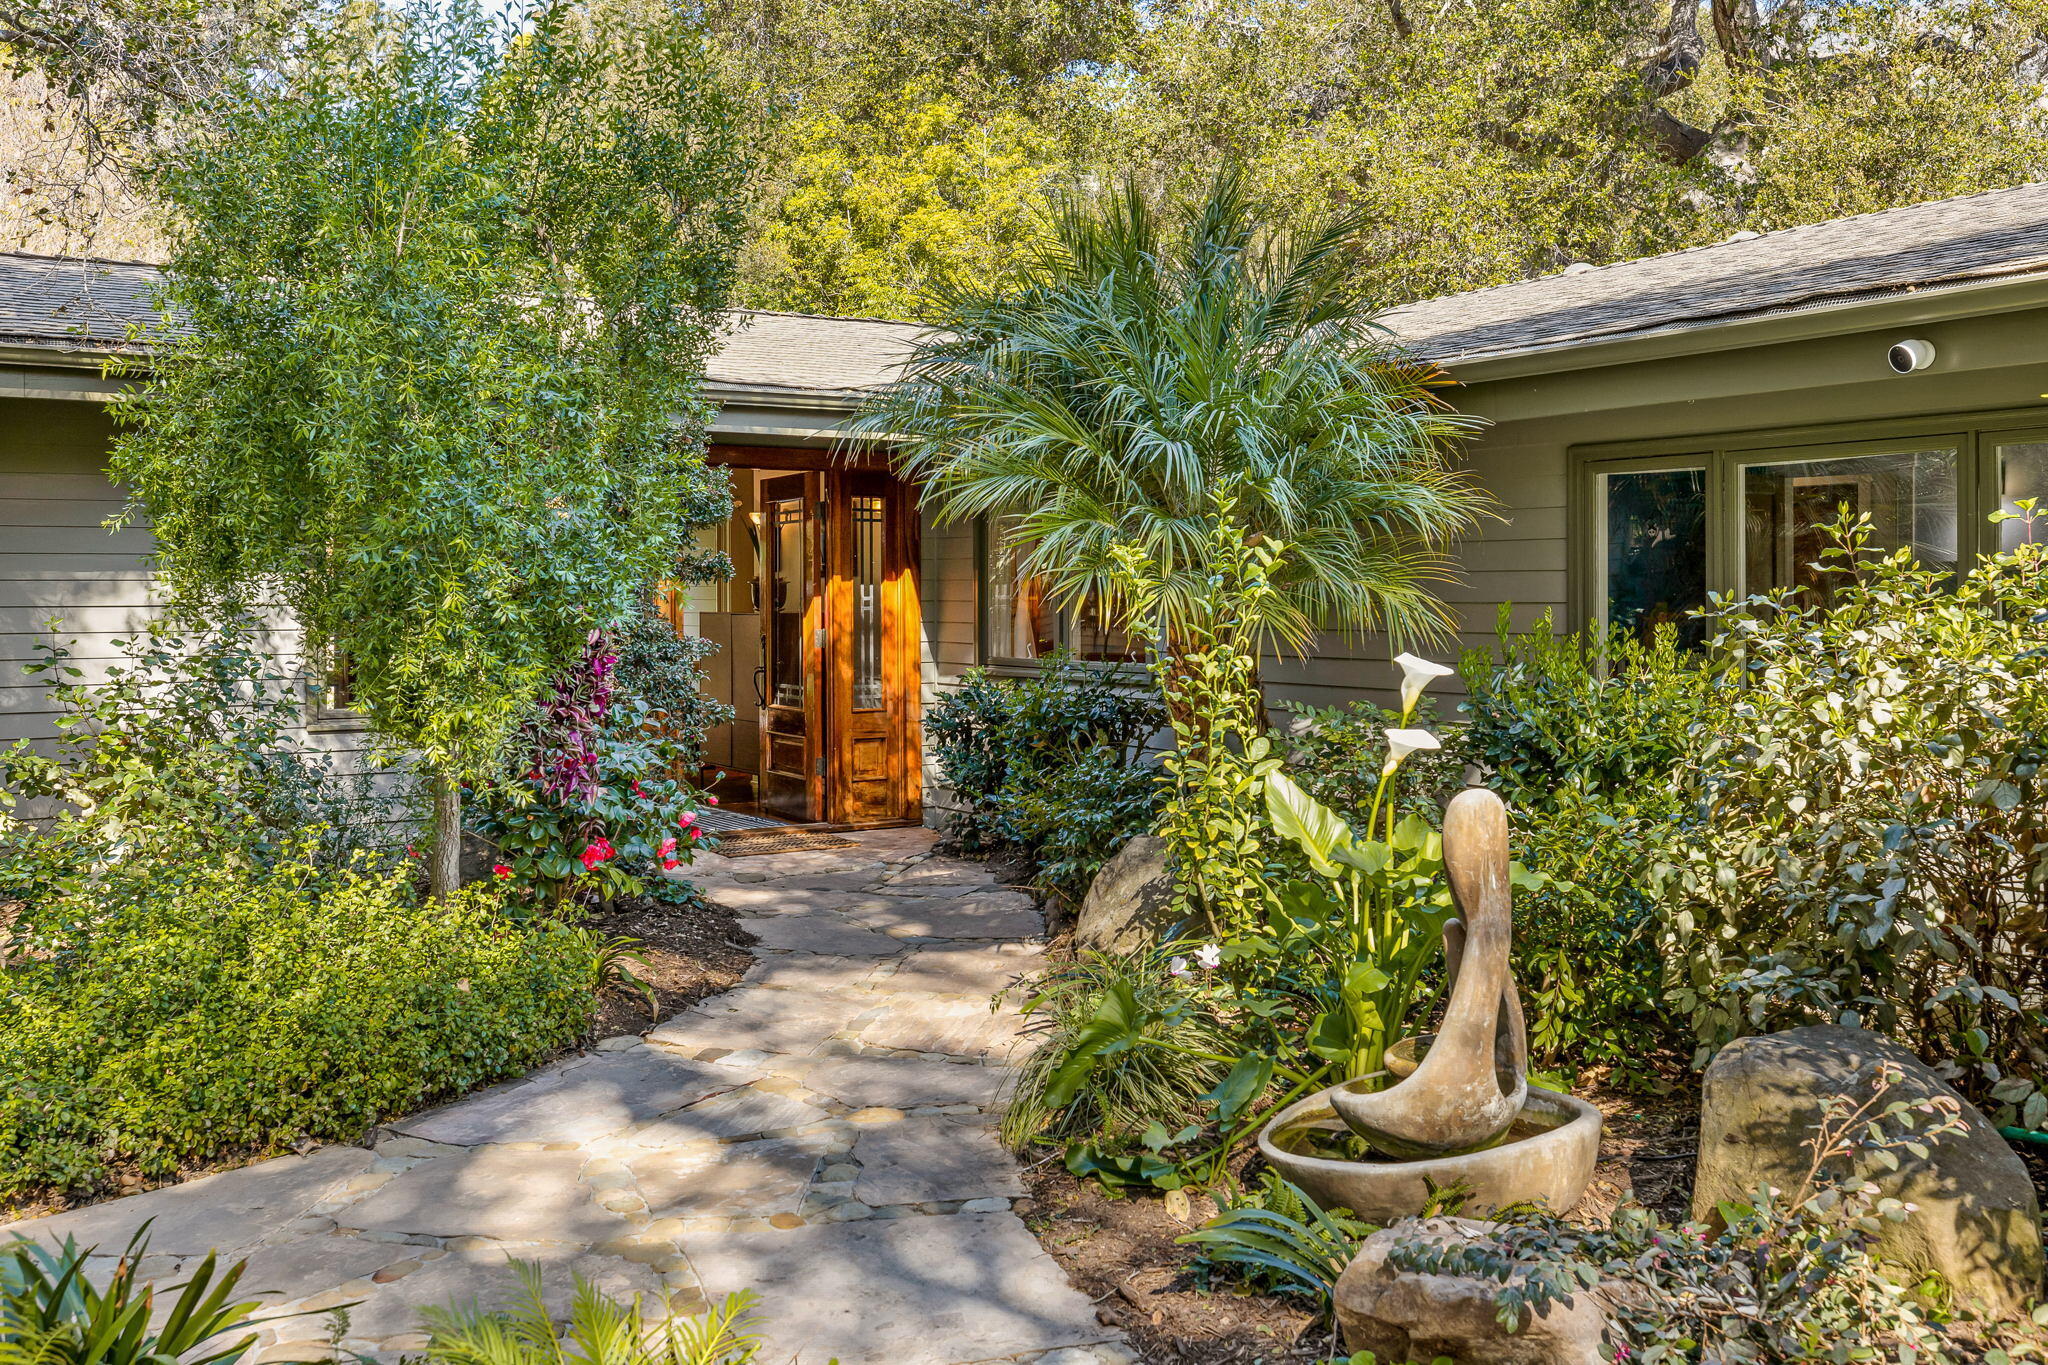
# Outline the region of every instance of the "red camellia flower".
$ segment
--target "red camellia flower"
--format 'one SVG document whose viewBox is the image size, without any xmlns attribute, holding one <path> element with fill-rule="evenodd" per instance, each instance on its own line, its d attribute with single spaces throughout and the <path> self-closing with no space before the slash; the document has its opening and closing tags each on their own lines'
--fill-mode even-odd
<svg viewBox="0 0 2048 1365">
<path fill-rule="evenodd" d="M 500 879 L 509 879 L 513 874 L 513 869 L 508 865 L 500 863 L 493 866 L 493 874 Z"/>
<path fill-rule="evenodd" d="M 695 824 L 697 818 L 693 812 L 685 811 L 678 819 L 677 823 L 679 827 L 686 829 Z"/>
<path fill-rule="evenodd" d="M 707 794 L 706 799 L 709 804 L 715 806 L 719 804 L 719 798 L 715 795 Z"/>
<path fill-rule="evenodd" d="M 608 840 L 601 838 L 595 840 L 584 849 L 581 855 L 581 861 L 586 870 L 593 870 L 599 865 L 615 856 L 615 850 Z"/>
<path fill-rule="evenodd" d="M 662 869 L 672 871 L 682 866 L 680 860 L 675 856 L 678 842 L 676 837 L 670 836 L 663 840 L 659 848 L 659 855 Z"/>
</svg>

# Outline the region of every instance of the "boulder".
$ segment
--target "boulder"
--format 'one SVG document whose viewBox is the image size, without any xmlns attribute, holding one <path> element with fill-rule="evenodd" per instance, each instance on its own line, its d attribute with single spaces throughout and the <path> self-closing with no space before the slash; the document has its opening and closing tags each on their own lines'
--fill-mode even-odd
<svg viewBox="0 0 2048 1365">
<path fill-rule="evenodd" d="M 1074 940 L 1076 948 L 1113 953 L 1140 951 L 1158 942 L 1172 925 L 1171 910 L 1172 884 L 1164 841 L 1155 836 L 1143 835 L 1131 839 L 1100 871 L 1088 888 L 1076 921 Z"/>
<path fill-rule="evenodd" d="M 1875 1183 L 1884 1194 L 1917 1206 L 1903 1222 L 1887 1222 L 1872 1248 L 1875 1255 L 1913 1281 L 1937 1273 L 1963 1302 L 2003 1319 L 2017 1315 L 2040 1287 L 2044 1261 L 2037 1200 L 2024 1164 L 1989 1121 L 1906 1049 L 1860 1028 L 1826 1024 L 1742 1039 L 1723 1049 L 1705 1072 L 1694 1216 L 1712 1221 L 1720 1201 L 1745 1201 L 1765 1183 L 1792 1193 L 1810 1169 L 1809 1141 L 1830 1099 L 1862 1104 L 1876 1092 L 1875 1075 L 1887 1063 L 1899 1073 L 1886 1101 L 1947 1097 L 1958 1103 L 1967 1131 L 1943 1136 L 1929 1144 L 1925 1158 L 1894 1148 L 1895 1172 L 1866 1157 L 1854 1160 L 1850 1173 Z"/>
<path fill-rule="evenodd" d="M 1419 1240 L 1438 1243 L 1483 1241 L 1496 1225 L 1464 1218 L 1439 1218 L 1397 1225 L 1368 1236 L 1340 1278 L 1334 1293 L 1335 1311 L 1344 1346 L 1352 1352 L 1369 1351 L 1382 1362 L 1423 1362 L 1446 1358 L 1458 1365 L 1612 1365 L 1615 1350 L 1609 1343 L 1607 1313 L 1591 1290 L 1547 1305 L 1541 1315 L 1525 1312 L 1512 1333 L 1497 1320 L 1496 1297 L 1504 1285 L 1490 1280 L 1404 1271 L 1388 1263 L 1396 1245 Z"/>
</svg>

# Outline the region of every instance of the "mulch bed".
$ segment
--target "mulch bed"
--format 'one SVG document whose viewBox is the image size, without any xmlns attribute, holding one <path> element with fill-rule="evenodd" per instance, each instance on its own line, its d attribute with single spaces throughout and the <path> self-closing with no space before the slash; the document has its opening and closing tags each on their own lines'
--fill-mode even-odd
<svg viewBox="0 0 2048 1365">
<path fill-rule="evenodd" d="M 1326 1360 L 1343 1352 L 1306 1299 L 1254 1293 L 1225 1272 L 1211 1276 L 1197 1264 L 1197 1249 L 1175 1240 L 1216 1213 L 1213 1201 L 1193 1197 L 1187 1223 L 1177 1222 L 1156 1193 L 1107 1197 L 1097 1183 L 1074 1178 L 1053 1155 L 1028 1169 L 1026 1177 L 1032 1198 L 1024 1219 L 1078 1287 L 1096 1301 L 1099 1320 L 1124 1330 L 1147 1365 L 1265 1365 Z M 1603 1076 L 1590 1076 L 1576 1089 L 1606 1114 L 1601 1163 L 1578 1215 L 1603 1218 L 1628 1195 L 1672 1217 L 1688 1215 L 1697 1135 L 1697 1079 L 1674 1062 L 1662 1077 L 1670 1090 L 1651 1097 L 1606 1088 Z M 1259 1163 L 1249 1154 L 1240 1161 L 1239 1181 L 1257 1183 Z"/>
<path fill-rule="evenodd" d="M 735 987 L 754 961 L 748 946 L 756 940 L 740 928 L 737 911 L 710 900 L 691 906 L 672 906 L 637 897 L 617 902 L 584 922 L 588 928 L 604 936 L 626 936 L 641 940 L 631 951 L 641 961 L 632 970 L 654 990 L 660 1006 L 658 1017 L 665 1018 L 698 1001 Z M 635 993 L 614 992 L 605 998 L 586 1038 L 586 1045 L 613 1036 L 644 1033 L 651 1025 L 645 999 Z"/>
</svg>

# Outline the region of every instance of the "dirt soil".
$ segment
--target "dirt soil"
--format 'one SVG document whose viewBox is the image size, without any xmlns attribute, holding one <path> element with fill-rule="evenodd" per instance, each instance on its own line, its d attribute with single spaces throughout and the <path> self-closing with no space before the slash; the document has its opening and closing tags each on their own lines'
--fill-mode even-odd
<svg viewBox="0 0 2048 1365">
<path fill-rule="evenodd" d="M 660 1005 L 655 1018 L 665 1018 L 693 1003 L 735 987 L 754 961 L 748 947 L 755 939 L 740 928 L 736 911 L 715 902 L 703 901 L 693 906 L 670 906 L 640 897 L 619 901 L 586 921 L 587 927 L 604 937 L 627 936 L 641 941 L 630 950 L 640 962 L 628 965 L 654 992 Z M 615 990 L 604 997 L 585 1041 L 586 1046 L 608 1037 L 643 1033 L 651 1026 L 645 998 L 637 992 Z"/>
<path fill-rule="evenodd" d="M 1342 1354 L 1339 1343 L 1305 1298 L 1254 1293 L 1225 1271 L 1212 1274 L 1197 1264 L 1196 1249 L 1174 1240 L 1218 1212 L 1212 1199 L 1192 1197 L 1186 1223 L 1175 1219 L 1158 1193 L 1108 1198 L 1096 1183 L 1077 1180 L 1052 1155 L 1026 1172 L 1033 1199 L 1025 1219 L 1077 1286 L 1096 1301 L 1099 1320 L 1125 1330 L 1147 1365 L 1243 1365 L 1322 1361 Z M 1601 1220 L 1628 1197 L 1674 1217 L 1687 1217 L 1697 1139 L 1697 1079 L 1674 1064 L 1663 1077 L 1671 1091 L 1651 1097 L 1606 1088 L 1603 1076 L 1589 1076 L 1577 1089 L 1607 1116 L 1601 1162 L 1576 1217 Z M 1239 1180 L 1257 1183 L 1259 1163 L 1246 1159 Z"/>
</svg>

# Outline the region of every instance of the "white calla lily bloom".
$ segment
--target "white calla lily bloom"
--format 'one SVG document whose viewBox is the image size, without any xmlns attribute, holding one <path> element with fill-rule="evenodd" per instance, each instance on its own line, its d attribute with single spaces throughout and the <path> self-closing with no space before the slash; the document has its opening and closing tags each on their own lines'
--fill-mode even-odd
<svg viewBox="0 0 2048 1365">
<path fill-rule="evenodd" d="M 1441 749 L 1441 744 L 1436 736 L 1425 730 L 1409 728 L 1405 729 L 1388 729 L 1384 733 L 1389 746 L 1389 753 L 1382 775 L 1393 773 L 1407 757 L 1414 752 Z"/>
<path fill-rule="evenodd" d="M 1395 657 L 1393 662 L 1402 669 L 1401 697 L 1404 716 L 1412 712 L 1425 689 L 1435 680 L 1453 675 L 1456 669 L 1422 658 L 1411 653 L 1404 653 Z"/>
</svg>

